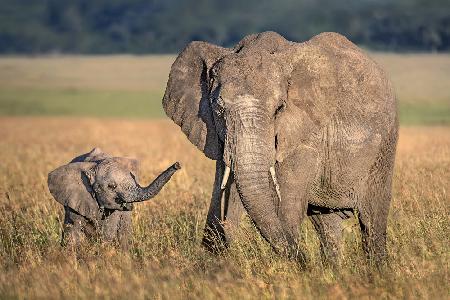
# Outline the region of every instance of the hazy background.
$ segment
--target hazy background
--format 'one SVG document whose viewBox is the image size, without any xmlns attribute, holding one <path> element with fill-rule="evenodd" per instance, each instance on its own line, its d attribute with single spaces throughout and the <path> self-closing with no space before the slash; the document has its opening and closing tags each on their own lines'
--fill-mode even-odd
<svg viewBox="0 0 450 300">
<path fill-rule="evenodd" d="M 170 67 L 177 53 L 192 40 L 202 40 L 231 47 L 247 34 L 269 30 L 277 31 L 292 41 L 303 41 L 322 31 L 340 32 L 365 49 L 385 68 L 394 84 L 399 101 L 400 117 L 402 125 L 439 124 L 450 124 L 450 1 L 401 0 L 397 1 L 377 0 L 349 0 L 345 1 L 319 0 L 244 1 L 164 0 L 99 0 L 95 1 L 79 0 L 66 1 L 52 0 L 43 1 L 21 0 L 12 1 L 0 0 L 0 115 L 60 115 L 127 118 L 164 118 L 161 102 Z"/>
<path fill-rule="evenodd" d="M 333 31 L 341 33 L 363 48 L 386 69 L 394 84 L 399 101 L 401 124 L 450 124 L 450 1 L 401 0 L 397 1 L 377 0 L 350 0 L 344 1 L 322 0 L 262 0 L 232 0 L 228 1 L 216 0 L 146 0 L 74 0 L 70 1 L 48 0 L 44 1 L 22 0 L 12 1 L 0 0 L 0 115 L 65 115 L 126 118 L 164 118 L 161 102 L 171 65 L 177 53 L 192 40 L 204 40 L 224 46 L 231 47 L 247 34 L 269 30 L 277 31 L 292 41 L 303 41 L 323 31 Z"/>
<path fill-rule="evenodd" d="M 270 30 L 276 31 L 291 40 L 301 41 L 323 31 L 335 31 L 344 34 L 357 44 L 379 50 L 396 51 L 450 51 L 450 0 L 345 0 L 341 1 L 329 0 L 186 0 L 73 0 L 69 1 L 53 0 L 0 0 L 0 53 L 81 53 L 85 54 L 134 53 L 178 53 L 190 40 L 203 40 L 226 46 L 232 46 L 247 34 Z"/>
</svg>

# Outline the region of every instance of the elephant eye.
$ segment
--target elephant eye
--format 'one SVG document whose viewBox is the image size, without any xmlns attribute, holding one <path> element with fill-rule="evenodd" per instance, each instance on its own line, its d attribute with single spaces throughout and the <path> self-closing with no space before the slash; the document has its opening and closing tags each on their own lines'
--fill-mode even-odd
<svg viewBox="0 0 450 300">
<path fill-rule="evenodd" d="M 275 115 L 279 113 L 284 111 L 286 105 L 285 101 L 282 101 L 278 106 L 276 110 Z"/>
<path fill-rule="evenodd" d="M 116 189 L 117 185 L 114 183 L 109 183 L 108 185 L 108 189 L 109 188 L 113 190 Z"/>
</svg>

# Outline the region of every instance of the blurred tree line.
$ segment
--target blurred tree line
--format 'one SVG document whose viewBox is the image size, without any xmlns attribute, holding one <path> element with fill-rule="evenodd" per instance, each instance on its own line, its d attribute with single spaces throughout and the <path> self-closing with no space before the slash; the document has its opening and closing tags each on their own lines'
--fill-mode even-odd
<svg viewBox="0 0 450 300">
<path fill-rule="evenodd" d="M 0 53 L 119 53 L 123 52 L 138 53 L 176 53 L 192 40 L 203 40 L 230 47 L 247 34 L 269 30 L 277 31 L 290 40 L 299 41 L 305 40 L 318 33 L 328 31 L 340 32 L 356 43 L 377 50 L 406 51 L 450 51 L 450 1 L 446 0 L 68 0 L 0 0 Z"/>
</svg>

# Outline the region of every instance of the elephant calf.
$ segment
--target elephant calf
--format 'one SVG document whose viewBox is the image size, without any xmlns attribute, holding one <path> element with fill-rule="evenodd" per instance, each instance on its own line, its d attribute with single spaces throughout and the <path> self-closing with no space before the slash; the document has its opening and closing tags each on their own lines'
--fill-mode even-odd
<svg viewBox="0 0 450 300">
<path fill-rule="evenodd" d="M 113 157 L 103 152 L 98 147 L 89 152 L 75 158 L 68 164 L 64 165 L 48 174 L 48 187 L 55 200 L 64 205 L 65 212 L 64 227 L 62 239 L 63 244 L 77 245 L 86 238 L 90 240 L 95 237 L 105 241 L 117 243 L 123 248 L 127 249 L 131 230 L 131 212 L 133 208 L 133 203 L 145 201 L 154 197 L 170 179 L 175 172 L 181 168 L 178 161 L 162 173 L 148 187 L 142 187 L 137 183 L 138 161 L 133 159 L 120 157 Z"/>
</svg>

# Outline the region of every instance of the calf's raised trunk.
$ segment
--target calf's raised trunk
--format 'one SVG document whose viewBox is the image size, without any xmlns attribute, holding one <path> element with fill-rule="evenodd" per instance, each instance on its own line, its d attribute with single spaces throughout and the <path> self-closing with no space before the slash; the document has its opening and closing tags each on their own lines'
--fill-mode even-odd
<svg viewBox="0 0 450 300">
<path fill-rule="evenodd" d="M 164 185 L 169 181 L 173 174 L 181 168 L 180 164 L 177 162 L 171 166 L 163 172 L 151 183 L 146 187 L 141 187 L 136 181 L 136 185 L 132 193 L 132 197 L 131 195 L 132 200 L 127 201 L 127 203 L 132 203 L 145 201 L 150 199 L 157 195 Z"/>
</svg>

